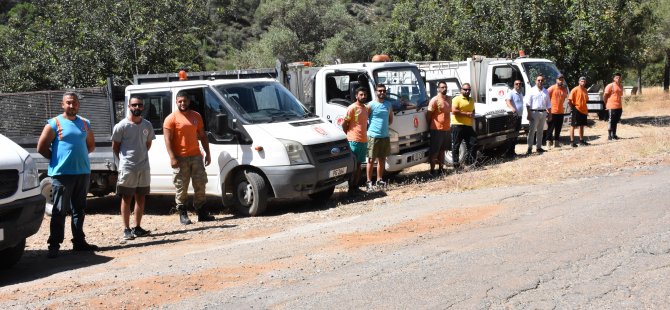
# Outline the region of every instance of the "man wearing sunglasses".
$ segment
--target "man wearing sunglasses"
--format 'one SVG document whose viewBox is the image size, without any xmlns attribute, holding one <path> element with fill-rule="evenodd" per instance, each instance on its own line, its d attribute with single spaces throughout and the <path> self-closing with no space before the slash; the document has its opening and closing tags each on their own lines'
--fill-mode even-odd
<svg viewBox="0 0 670 310">
<path fill-rule="evenodd" d="M 541 154 L 546 151 L 542 148 L 543 130 L 547 117 L 551 118 L 551 102 L 547 91 L 543 86 L 545 80 L 542 75 L 537 75 L 535 80 L 536 84 L 527 93 L 524 99 L 524 102 L 528 111 L 529 129 L 527 141 L 528 145 L 527 155 L 531 155 L 533 143 L 535 143 L 537 153 Z"/>
<path fill-rule="evenodd" d="M 366 106 L 369 112 L 367 133 L 368 137 L 368 159 L 366 169 L 366 173 L 367 179 L 366 188 L 368 192 L 372 192 L 374 187 L 383 188 L 387 185 L 383 180 L 383 176 L 385 165 L 385 158 L 390 155 L 390 143 L 389 126 L 393 120 L 393 110 L 390 102 L 385 101 L 387 89 L 385 85 L 380 83 L 375 86 L 377 100 L 371 102 Z M 375 161 L 377 159 L 377 180 L 375 184 L 372 180 L 372 174 Z"/>
<path fill-rule="evenodd" d="M 473 126 L 474 126 L 475 106 L 474 99 L 470 97 L 471 87 L 470 83 L 464 83 L 461 88 L 461 94 L 452 99 L 451 131 L 452 139 L 452 152 L 453 166 L 455 170 L 460 169 L 459 158 L 459 151 L 462 141 L 466 142 L 467 153 L 465 159 L 465 164 L 469 166 L 475 163 L 476 159 L 477 138 Z"/>
<path fill-rule="evenodd" d="M 116 193 L 121 197 L 121 214 L 124 226 L 123 240 L 129 240 L 148 235 L 149 231 L 144 230 L 140 225 L 144 211 L 146 195 L 150 193 L 150 185 L 151 179 L 148 152 L 155 137 L 151 122 L 142 118 L 144 107 L 142 99 L 134 95 L 129 101 L 128 108 L 128 116 L 115 125 L 112 134 L 112 148 L 115 155 L 119 160 L 117 187 Z M 135 226 L 131 229 L 129 224 L 130 220 L 130 206 L 134 196 L 135 204 L 134 212 Z"/>
<path fill-rule="evenodd" d="M 521 129 L 521 118 L 523 114 L 523 103 L 524 97 L 521 91 L 522 80 L 515 80 L 513 89 L 509 92 L 506 99 L 506 103 L 508 107 L 513 113 L 515 120 L 515 128 L 517 132 Z M 508 158 L 512 158 L 516 157 L 515 148 L 517 143 L 517 139 L 512 139 L 510 141 L 506 155 Z"/>
</svg>

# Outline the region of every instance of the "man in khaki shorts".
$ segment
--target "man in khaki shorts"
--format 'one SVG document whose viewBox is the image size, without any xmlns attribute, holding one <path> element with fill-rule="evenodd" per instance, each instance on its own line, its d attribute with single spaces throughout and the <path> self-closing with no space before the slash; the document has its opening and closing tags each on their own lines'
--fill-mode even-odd
<svg viewBox="0 0 670 310">
<path fill-rule="evenodd" d="M 144 107 L 141 97 L 132 97 L 129 101 L 128 108 L 128 116 L 115 125 L 112 134 L 112 146 L 114 154 L 119 160 L 117 187 L 117 194 L 121 196 L 121 211 L 124 227 L 124 240 L 131 240 L 138 237 L 147 236 L 150 232 L 140 227 L 145 205 L 145 197 L 150 191 L 150 167 L 148 157 L 148 152 L 155 137 L 151 122 L 142 118 Z M 130 206 L 133 196 L 135 200 L 135 227 L 131 229 L 129 225 L 130 219 Z"/>
<path fill-rule="evenodd" d="M 368 140 L 368 159 L 366 168 L 367 182 L 366 187 L 368 192 L 373 191 L 373 187 L 383 188 L 386 184 L 383 180 L 383 176 L 386 156 L 390 155 L 390 145 L 389 126 L 393 120 L 393 110 L 390 102 L 385 101 L 386 95 L 386 86 L 383 84 L 377 84 L 375 88 L 376 92 L 377 100 L 370 102 L 367 106 L 369 113 L 369 125 L 367 130 Z M 376 183 L 372 183 L 372 174 L 375 161 L 377 161 L 377 179 Z"/>
</svg>

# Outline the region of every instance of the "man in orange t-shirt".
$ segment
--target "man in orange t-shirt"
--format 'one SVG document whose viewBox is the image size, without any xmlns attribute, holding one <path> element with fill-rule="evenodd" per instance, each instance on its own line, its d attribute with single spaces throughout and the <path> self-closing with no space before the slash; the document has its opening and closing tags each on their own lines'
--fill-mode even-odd
<svg viewBox="0 0 670 310">
<path fill-rule="evenodd" d="M 349 145 L 355 158 L 356 167 L 349 182 L 349 193 L 353 195 L 361 192 L 358 186 L 360 182 L 361 166 L 366 159 L 367 145 L 368 140 L 367 137 L 368 117 L 369 113 L 365 104 L 367 95 L 364 87 L 360 87 L 356 89 L 356 101 L 347 108 L 346 114 L 342 124 L 342 128 L 346 134 Z"/>
<path fill-rule="evenodd" d="M 616 133 L 618 124 L 621 118 L 622 114 L 622 106 L 623 88 L 621 84 L 621 73 L 615 73 L 613 78 L 613 82 L 609 84 L 605 87 L 604 94 L 604 101 L 606 104 L 606 108 L 609 112 L 608 141 L 613 139 L 618 140 L 619 138 Z"/>
<path fill-rule="evenodd" d="M 572 113 L 570 137 L 571 145 L 573 147 L 578 147 L 577 143 L 574 140 L 574 132 L 577 127 L 579 127 L 579 131 L 580 145 L 585 146 L 590 144 L 584 140 L 584 127 L 587 123 L 588 107 L 587 108 L 588 96 L 588 92 L 586 88 L 586 77 L 579 77 L 579 85 L 572 89 L 569 96 L 568 101 L 572 108 Z"/>
<path fill-rule="evenodd" d="M 450 143 L 450 129 L 451 107 L 451 97 L 447 95 L 447 84 L 443 81 L 437 82 L 437 95 L 431 99 L 428 105 L 426 117 L 430 127 L 430 145 L 429 154 L 430 174 L 435 176 L 435 164 L 438 163 L 438 173 L 444 173 L 444 163 L 445 153 Z"/>
<path fill-rule="evenodd" d="M 205 193 L 205 187 L 208 180 L 205 168 L 211 161 L 209 145 L 205 132 L 202 118 L 199 113 L 190 109 L 190 100 L 185 92 L 181 91 L 176 94 L 176 102 L 178 110 L 173 112 L 166 117 L 163 125 L 165 142 L 173 170 L 173 180 L 176 190 L 175 203 L 180 215 L 180 221 L 184 226 L 192 223 L 188 217 L 186 206 L 188 195 L 188 186 L 192 179 L 194 194 L 193 204 L 198 213 L 198 221 L 210 221 L 214 220 L 205 207 L 206 198 Z M 198 141 L 199 139 L 205 152 L 204 163 Z"/>
<path fill-rule="evenodd" d="M 548 128 L 545 136 L 545 140 L 548 141 L 548 146 L 560 147 L 560 132 L 561 132 L 564 119 L 564 102 L 568 95 L 568 90 L 564 83 L 564 78 L 563 74 L 559 74 L 556 79 L 556 83 L 547 89 L 548 94 L 551 102 L 551 114 L 547 122 Z"/>
</svg>

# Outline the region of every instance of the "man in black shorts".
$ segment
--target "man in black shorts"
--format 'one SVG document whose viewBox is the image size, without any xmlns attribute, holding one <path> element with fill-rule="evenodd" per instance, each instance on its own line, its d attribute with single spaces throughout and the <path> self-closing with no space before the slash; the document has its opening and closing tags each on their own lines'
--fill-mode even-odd
<svg viewBox="0 0 670 310">
<path fill-rule="evenodd" d="M 573 147 L 577 147 L 578 145 L 574 140 L 574 132 L 577 127 L 579 127 L 579 131 L 580 145 L 585 146 L 590 144 L 584 140 L 584 127 L 587 123 L 588 107 L 587 108 L 588 92 L 586 88 L 586 77 L 579 77 L 579 85 L 572 89 L 569 96 L 568 101 L 572 108 L 572 113 L 570 137 L 571 145 Z"/>
</svg>

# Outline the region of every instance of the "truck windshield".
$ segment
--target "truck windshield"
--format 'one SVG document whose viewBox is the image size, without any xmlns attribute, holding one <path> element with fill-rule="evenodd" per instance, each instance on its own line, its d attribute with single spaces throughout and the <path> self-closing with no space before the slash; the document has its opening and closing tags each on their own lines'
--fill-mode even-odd
<svg viewBox="0 0 670 310">
<path fill-rule="evenodd" d="M 427 105 L 427 99 L 424 82 L 423 84 L 418 68 L 412 67 L 403 67 L 401 68 L 386 68 L 378 70 L 374 72 L 374 78 L 376 83 L 382 83 L 386 85 L 387 89 L 387 95 L 386 100 L 391 102 L 394 111 L 400 111 L 420 108 Z"/>
<path fill-rule="evenodd" d="M 559 73 L 559 71 L 554 63 L 550 62 L 528 62 L 523 64 L 524 69 L 529 79 L 531 87 L 535 87 L 535 77 L 539 74 L 543 74 L 545 81 L 545 86 L 552 85 L 555 81 Z"/>
<path fill-rule="evenodd" d="M 301 103 L 285 88 L 276 82 L 268 81 L 263 81 L 259 82 L 245 82 L 237 84 L 231 84 L 219 85 L 215 87 L 226 101 L 240 114 L 243 119 L 251 123 L 263 123 L 301 119 L 309 116 L 307 111 Z"/>
</svg>

